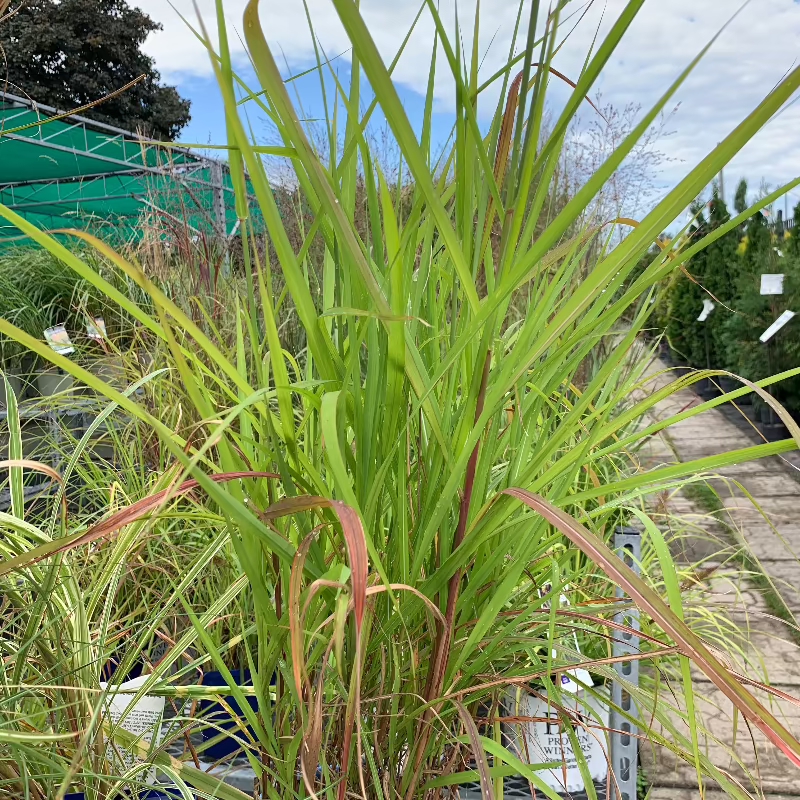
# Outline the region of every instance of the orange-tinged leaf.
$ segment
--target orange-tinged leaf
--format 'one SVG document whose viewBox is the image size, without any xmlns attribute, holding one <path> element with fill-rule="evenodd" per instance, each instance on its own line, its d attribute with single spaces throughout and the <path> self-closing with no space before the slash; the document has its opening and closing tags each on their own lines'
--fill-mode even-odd
<svg viewBox="0 0 800 800">
<path fill-rule="evenodd" d="M 302 578 L 306 559 L 311 546 L 317 534 L 316 529 L 306 536 L 298 548 L 293 561 L 290 577 L 289 598 L 289 617 L 293 675 L 298 696 L 302 698 L 305 690 L 306 696 L 310 698 L 310 686 L 305 668 L 304 647 L 304 639 L 302 627 L 302 615 L 300 609 L 300 597 L 302 590 Z"/>
</svg>

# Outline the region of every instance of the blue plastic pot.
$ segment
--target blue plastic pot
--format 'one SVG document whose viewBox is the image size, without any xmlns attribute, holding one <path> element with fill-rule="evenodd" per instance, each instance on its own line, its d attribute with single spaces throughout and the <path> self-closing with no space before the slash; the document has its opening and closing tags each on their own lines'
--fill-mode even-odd
<svg viewBox="0 0 800 800">
<path fill-rule="evenodd" d="M 198 705 L 198 710 L 203 717 L 212 720 L 217 727 L 209 727 L 203 731 L 203 737 L 206 742 L 221 734 L 219 728 L 230 731 L 241 739 L 245 736 L 228 711 L 219 702 L 208 700 L 201 700 Z M 227 736 L 203 750 L 203 757 L 216 761 L 231 755 L 242 747 L 235 738 Z M 227 682 L 219 671 L 213 671 L 204 674 L 202 684 L 209 686 L 227 686 Z M 248 685 L 252 683 L 250 670 L 231 670 L 231 675 L 235 683 L 239 685 Z M 240 705 L 226 692 L 226 701 L 233 713 L 239 716 L 243 716 Z M 256 697 L 246 697 L 250 706 L 254 711 L 258 712 L 258 702 Z M 248 731 L 254 736 L 253 728 L 248 725 Z"/>
<path fill-rule="evenodd" d="M 178 789 L 171 789 L 167 786 L 142 790 L 138 795 L 139 800 L 184 800 Z M 74 792 L 66 794 L 65 800 L 85 800 L 85 792 Z"/>
</svg>

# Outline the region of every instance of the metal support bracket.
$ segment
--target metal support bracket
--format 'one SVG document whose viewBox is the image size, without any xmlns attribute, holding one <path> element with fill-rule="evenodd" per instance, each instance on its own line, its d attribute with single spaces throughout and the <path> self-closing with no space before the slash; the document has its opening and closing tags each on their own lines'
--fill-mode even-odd
<svg viewBox="0 0 800 800">
<path fill-rule="evenodd" d="M 638 716 L 638 710 L 628 690 L 623 686 L 622 681 L 629 685 L 638 686 L 639 676 L 639 659 L 617 662 L 614 667 L 620 680 L 613 681 L 611 695 L 610 728 L 614 731 L 610 736 L 611 762 L 619 800 L 636 800 L 637 794 L 638 747 L 638 729 L 632 720 Z M 629 527 L 617 527 L 614 536 L 614 548 L 619 556 L 636 574 L 640 574 L 641 546 L 641 535 L 637 529 Z M 614 657 L 640 653 L 639 638 L 632 631 L 614 632 L 612 651 Z M 632 608 L 615 614 L 614 621 L 635 631 L 640 630 L 639 609 Z M 623 590 L 617 586 L 616 597 L 621 599 L 625 598 Z"/>
</svg>

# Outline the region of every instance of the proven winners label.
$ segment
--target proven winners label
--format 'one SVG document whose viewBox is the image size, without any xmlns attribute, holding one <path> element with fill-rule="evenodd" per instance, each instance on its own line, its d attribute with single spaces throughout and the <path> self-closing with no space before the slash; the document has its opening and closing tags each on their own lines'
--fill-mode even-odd
<svg viewBox="0 0 800 800">
<path fill-rule="evenodd" d="M 509 735 L 519 758 L 526 763 L 560 762 L 558 768 L 538 771 L 539 777 L 550 787 L 560 794 L 582 790 L 585 786 L 570 738 L 555 708 L 546 701 L 528 693 L 511 691 L 508 698 L 510 715 L 542 720 L 535 722 L 525 722 L 510 726 Z M 609 708 L 603 701 L 580 691 L 573 694 L 562 693 L 558 704 L 569 711 L 573 720 L 581 720 L 583 724 L 574 723 L 573 728 L 594 784 L 606 782 L 608 771 L 607 740 L 605 729 L 609 724 Z"/>
</svg>

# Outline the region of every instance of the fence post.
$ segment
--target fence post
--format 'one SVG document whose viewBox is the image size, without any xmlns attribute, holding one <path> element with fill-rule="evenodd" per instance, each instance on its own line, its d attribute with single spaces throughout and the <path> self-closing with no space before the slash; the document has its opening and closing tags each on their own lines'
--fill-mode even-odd
<svg viewBox="0 0 800 800">
<path fill-rule="evenodd" d="M 229 255 L 226 214 L 224 176 L 222 163 L 212 159 L 210 166 L 211 182 L 213 186 L 212 207 L 212 217 L 218 244 L 223 249 L 224 265 L 226 274 L 229 268 Z"/>
<path fill-rule="evenodd" d="M 611 699 L 610 728 L 617 732 L 610 734 L 611 762 L 619 800 L 636 800 L 637 794 L 638 745 L 638 729 L 627 716 L 638 717 L 638 711 L 629 692 L 625 690 L 619 680 L 615 680 L 612 685 Z M 620 526 L 615 529 L 614 548 L 622 560 L 636 573 L 640 573 L 641 539 L 639 531 L 634 528 Z M 639 652 L 639 637 L 631 632 L 613 631 L 612 656 L 617 657 Z M 618 676 L 630 685 L 637 686 L 639 678 L 639 659 L 615 663 L 615 669 Z M 614 617 L 615 622 L 637 631 L 640 630 L 639 609 L 635 608 L 618 612 Z M 625 597 L 621 587 L 617 587 L 616 596 L 620 599 Z M 617 708 L 622 709 L 628 716 L 623 715 Z"/>
</svg>

